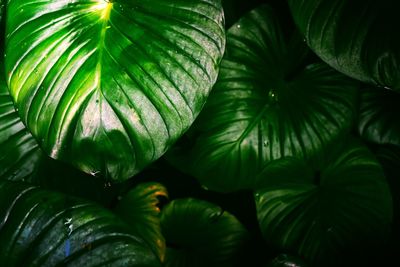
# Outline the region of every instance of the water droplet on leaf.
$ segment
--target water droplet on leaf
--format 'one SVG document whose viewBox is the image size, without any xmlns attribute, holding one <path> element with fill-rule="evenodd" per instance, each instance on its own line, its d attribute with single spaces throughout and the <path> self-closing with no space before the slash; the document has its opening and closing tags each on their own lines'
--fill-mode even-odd
<svg viewBox="0 0 400 267">
<path fill-rule="evenodd" d="M 270 103 L 277 103 L 278 101 L 278 95 L 276 91 L 274 90 L 270 90 L 268 94 L 268 99 Z"/>
</svg>

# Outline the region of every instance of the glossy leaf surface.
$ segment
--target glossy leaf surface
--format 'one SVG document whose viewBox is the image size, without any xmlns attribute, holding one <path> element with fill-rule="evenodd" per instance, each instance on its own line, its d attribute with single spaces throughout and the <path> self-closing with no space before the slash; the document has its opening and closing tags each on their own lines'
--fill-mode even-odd
<svg viewBox="0 0 400 267">
<path fill-rule="evenodd" d="M 29 132 L 21 121 L 14 107 L 12 99 L 8 91 L 4 76 L 4 64 L 3 60 L 0 60 L 0 149 L 0 179 L 15 180 L 29 179 L 37 168 L 37 165 L 44 156 L 36 141 Z"/>
<path fill-rule="evenodd" d="M 221 64 L 220 75 L 203 111 L 195 123 L 187 145 L 178 145 L 172 158 L 182 157 L 181 161 L 188 161 L 182 165 L 177 159 L 177 166 L 191 166 L 186 169 L 196 176 L 208 188 L 219 191 L 232 191 L 245 188 L 258 188 L 254 177 L 268 164 L 276 164 L 272 161 L 279 159 L 287 162 L 292 157 L 308 159 L 318 154 L 327 145 L 349 131 L 355 115 L 356 83 L 322 63 L 308 64 L 306 57 L 308 50 L 300 36 L 295 32 L 286 37 L 280 26 L 280 21 L 269 6 L 262 5 L 245 16 L 228 30 L 226 53 Z M 186 155 L 189 150 L 190 158 Z"/>
<path fill-rule="evenodd" d="M 389 90 L 383 90 L 379 88 L 362 88 L 361 92 L 360 115 L 359 113 L 358 131 L 363 138 L 368 141 L 379 144 L 392 144 L 400 147 L 400 93 Z"/>
<path fill-rule="evenodd" d="M 293 251 L 311 263 L 315 266 L 343 266 L 351 260 L 368 260 L 368 252 L 382 245 L 386 239 L 389 232 L 392 219 L 392 198 L 382 168 L 373 155 L 368 149 L 354 140 L 349 140 L 343 144 L 337 144 L 328 152 L 328 156 L 318 170 L 309 170 L 309 172 L 299 172 L 300 175 L 270 177 L 269 184 L 255 193 L 259 223 L 264 236 L 265 240 L 278 248 Z"/>
<path fill-rule="evenodd" d="M 180 1 L 158 0 L 150 1 L 60 0 L 31 1 L 12 0 L 8 2 L 7 21 L 6 70 L 9 89 L 23 120 L 46 153 L 55 158 L 70 162 L 87 173 L 98 173 L 107 178 L 123 180 L 135 174 L 163 154 L 166 150 L 190 125 L 201 109 L 216 78 L 225 43 L 223 11 L 219 0 L 190 0 Z"/>
<path fill-rule="evenodd" d="M 111 183 L 105 183 L 95 177 L 84 173 L 67 164 L 50 159 L 41 149 L 36 141 L 23 124 L 15 109 L 3 75 L 3 61 L 0 60 L 0 139 L 0 180 L 25 181 L 46 188 L 90 199 L 104 204 L 108 204 L 113 194 L 118 190 L 115 184 L 111 190 Z"/>
<path fill-rule="evenodd" d="M 288 0 L 295 21 L 306 38 L 308 44 L 317 55 L 334 68 L 354 78 L 367 82 L 395 89 L 400 91 L 400 75 L 399 71 L 400 65 L 400 38 L 398 34 L 398 12 L 400 5 L 399 0 L 354 0 L 350 1 L 344 0 Z"/>
<path fill-rule="evenodd" d="M 201 267 L 234 266 L 235 261 L 235 257 L 243 247 L 247 237 L 247 232 L 238 220 L 233 216 L 215 205 L 205 201 L 194 199 L 179 199 L 171 202 L 163 208 L 161 219 L 161 228 L 167 243 L 167 249 L 165 266 L 170 267 Z"/>
<path fill-rule="evenodd" d="M 168 193 L 165 187 L 158 183 L 143 183 L 138 185 L 127 193 L 119 202 L 115 210 L 118 215 L 126 221 L 133 231 L 140 235 L 149 245 L 162 261 L 164 261 L 166 247 L 164 238 L 161 232 L 160 219 L 160 210 L 159 205 L 161 204 L 162 198 L 168 198 Z"/>
<path fill-rule="evenodd" d="M 157 258 L 145 242 L 130 232 L 126 225 L 110 212 L 96 205 L 63 195 L 43 190 L 20 183 L 0 181 L 0 243 L 0 260 L 3 266 L 101 266 L 136 266 L 144 267 L 161 266 Z"/>
</svg>

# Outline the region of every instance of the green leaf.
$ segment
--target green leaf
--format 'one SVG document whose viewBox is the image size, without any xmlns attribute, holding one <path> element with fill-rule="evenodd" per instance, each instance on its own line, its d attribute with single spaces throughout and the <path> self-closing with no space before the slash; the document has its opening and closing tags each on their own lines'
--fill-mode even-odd
<svg viewBox="0 0 400 267">
<path fill-rule="evenodd" d="M 5 0 L 0 0 L 0 21 L 2 25 L 3 23 L 4 17 L 6 6 Z M 4 35 L 3 28 L 1 34 L 3 35 L 0 38 L 1 41 L 5 40 L 4 39 L 3 33 Z"/>
<path fill-rule="evenodd" d="M 370 142 L 381 144 L 392 144 L 400 147 L 400 125 L 399 121 L 400 113 L 400 94 L 389 90 L 384 90 L 376 88 L 363 88 L 361 95 L 360 111 L 358 125 L 358 130 L 361 137 Z"/>
<path fill-rule="evenodd" d="M 228 30 L 226 54 L 223 59 L 218 80 L 202 112 L 189 135 L 187 144 L 178 146 L 171 155 L 172 161 L 178 166 L 198 177 L 201 183 L 211 189 L 224 192 L 247 188 L 258 188 L 254 178 L 266 165 L 277 159 L 287 161 L 294 157 L 309 159 L 319 154 L 324 147 L 348 132 L 352 124 L 355 112 L 356 92 L 356 83 L 322 63 L 309 64 L 306 56 L 308 50 L 300 36 L 295 31 L 287 37 L 282 30 L 279 20 L 269 6 L 262 5 L 245 16 Z"/>
<path fill-rule="evenodd" d="M 237 219 L 232 215 L 211 203 L 205 201 L 194 199 L 179 199 L 171 202 L 164 207 L 161 214 L 161 228 L 167 243 L 167 248 L 165 266 L 170 267 L 204 267 L 225 266 L 229 267 L 234 266 L 238 253 L 243 249 L 248 233 Z"/>
<path fill-rule="evenodd" d="M 101 266 L 138 266 L 142 267 L 161 266 L 157 258 L 145 242 L 131 232 L 124 223 L 108 211 L 94 204 L 52 192 L 43 190 L 20 183 L 14 182 L 0 181 L 0 244 L 0 260 L 3 266 Z"/>
<path fill-rule="evenodd" d="M 168 193 L 166 188 L 162 184 L 152 182 L 150 183 L 143 183 L 138 185 L 127 193 L 119 202 L 114 211 L 129 224 L 132 230 L 142 236 L 152 249 L 154 253 L 156 253 L 162 262 L 164 261 L 166 247 L 164 238 L 161 233 L 160 216 L 160 210 L 159 205 L 161 204 L 162 198 L 168 198 Z"/>
<path fill-rule="evenodd" d="M 8 91 L 4 76 L 4 65 L 3 60 L 0 60 L 0 145 L 1 149 L 0 154 L 0 180 L 22 180 L 30 178 L 35 171 L 39 162 L 43 158 L 43 154 L 37 143 L 32 136 L 26 129 L 15 110 L 12 99 Z"/>
<path fill-rule="evenodd" d="M 40 1 L 10 0 L 8 4 L 7 18 L 6 69 L 8 86 L 22 119 L 46 153 L 55 158 L 70 162 L 87 173 L 97 173 L 115 180 L 124 180 L 135 174 L 164 153 L 173 142 L 187 130 L 201 109 L 217 76 L 218 66 L 224 50 L 225 42 L 222 7 L 219 0 L 181 0 L 172 2 L 168 0 L 141 1 L 69 0 L 48 0 Z"/>
<path fill-rule="evenodd" d="M 99 179 L 95 177 L 97 174 L 88 175 L 78 170 L 67 164 L 50 159 L 39 147 L 37 142 L 22 123 L 15 109 L 6 84 L 3 73 L 4 67 L 3 60 L 0 60 L 0 145 L 0 180 L 25 181 L 49 189 L 97 201 L 107 206 L 113 197 L 123 184 L 117 185 L 113 185 L 109 182 L 104 183 Z"/>
<path fill-rule="evenodd" d="M 382 245 L 386 241 L 392 220 L 392 198 L 382 168 L 372 153 L 364 146 L 351 139 L 342 144 L 338 143 L 327 152 L 327 156 L 321 164 L 320 169 L 311 170 L 307 176 L 305 171 L 299 171 L 299 175 L 273 177 L 264 188 L 257 191 L 255 197 L 259 223 L 266 241 L 278 248 L 293 251 L 310 262 L 315 266 L 343 266 L 348 261 L 353 260 L 359 264 L 362 260 L 368 260 L 368 253 Z"/>
<path fill-rule="evenodd" d="M 296 23 L 304 35 L 311 49 L 320 57 L 331 66 L 349 76 L 365 82 L 400 90 L 400 75 L 399 71 L 400 65 L 400 38 L 398 34 L 398 11 L 400 7 L 398 0 L 354 0 L 350 1 L 344 0 L 289 0 L 291 11 Z"/>
</svg>

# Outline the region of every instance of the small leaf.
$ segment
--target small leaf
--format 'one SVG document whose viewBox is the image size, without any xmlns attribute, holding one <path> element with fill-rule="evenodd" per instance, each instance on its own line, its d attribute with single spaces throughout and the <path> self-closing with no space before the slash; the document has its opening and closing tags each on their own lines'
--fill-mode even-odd
<svg viewBox="0 0 400 267">
<path fill-rule="evenodd" d="M 158 256 L 162 262 L 164 262 L 166 246 L 164 237 L 162 236 L 160 222 L 160 205 L 162 200 L 159 198 L 168 198 L 168 194 L 166 188 L 162 185 L 158 183 L 143 183 L 138 185 L 127 193 L 119 202 L 115 210 L 116 213 L 127 222 L 131 229 L 144 239 Z"/>
<path fill-rule="evenodd" d="M 241 251 L 248 237 L 248 233 L 237 219 L 229 213 L 214 205 L 205 201 L 193 199 L 179 199 L 173 201 L 166 205 L 162 211 L 161 222 L 161 228 L 167 243 L 167 249 L 165 266 L 170 267 L 202 267 L 207 266 L 211 267 L 224 266 L 229 267 L 234 266 L 237 254 Z"/>
</svg>

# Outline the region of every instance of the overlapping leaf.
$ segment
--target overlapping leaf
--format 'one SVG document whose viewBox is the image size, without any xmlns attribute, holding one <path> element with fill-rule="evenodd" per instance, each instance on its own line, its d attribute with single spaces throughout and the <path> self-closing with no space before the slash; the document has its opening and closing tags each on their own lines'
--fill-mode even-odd
<svg viewBox="0 0 400 267">
<path fill-rule="evenodd" d="M 399 0 L 354 0 L 350 1 L 344 0 L 288 0 L 295 21 L 304 35 L 308 43 L 315 53 L 334 68 L 354 78 L 367 82 L 395 89 L 400 91 L 400 75 L 399 71 L 400 65 L 400 38 L 398 34 L 398 12 L 400 5 Z"/>
<path fill-rule="evenodd" d="M 63 195 L 43 190 L 20 183 L 14 182 L 0 181 L 0 243 L 0 261 L 3 266 L 43 266 L 136 266 L 145 267 L 161 266 L 156 256 L 142 239 L 132 233 L 125 224 L 108 211 L 96 205 Z"/>
<path fill-rule="evenodd" d="M 225 45 L 222 8 L 219 0 L 188 0 L 182 1 L 156 0 L 152 1 L 58 0 L 32 1 L 12 0 L 8 2 L 7 20 L 6 69 L 9 88 L 23 121 L 28 127 L 46 153 L 55 158 L 71 162 L 87 173 L 97 173 L 114 180 L 124 180 L 135 174 L 148 164 L 162 155 L 166 150 L 190 125 L 201 109 L 216 78 L 219 64 Z"/>
<path fill-rule="evenodd" d="M 180 161 L 175 159 L 177 165 L 194 174 L 208 188 L 220 191 L 231 191 L 246 188 L 257 188 L 255 177 L 268 164 L 275 164 L 273 160 L 281 160 L 287 164 L 293 156 L 308 159 L 318 154 L 327 145 L 349 131 L 355 112 L 355 101 L 356 83 L 322 63 L 308 64 L 306 57 L 308 50 L 300 36 L 295 32 L 289 36 L 285 35 L 273 10 L 265 4 L 245 16 L 228 30 L 226 53 L 221 64 L 220 75 L 205 107 L 195 124 L 187 145 L 178 146 L 171 158 L 184 158 Z"/>
<path fill-rule="evenodd" d="M 400 147 L 400 124 L 399 120 L 400 116 L 400 93 L 394 92 L 390 90 L 384 90 L 377 88 L 364 88 L 361 92 L 360 115 L 359 113 L 358 131 L 363 138 L 368 141 L 379 144 L 392 144 Z"/>
<path fill-rule="evenodd" d="M 162 185 L 158 183 L 146 183 L 138 185 L 122 197 L 115 210 L 118 215 L 125 220 L 134 232 L 139 233 L 163 262 L 164 260 L 166 247 L 164 238 L 161 232 L 160 219 L 160 210 L 159 206 L 162 199 L 159 198 L 168 198 L 168 194 L 166 188 Z"/>
<path fill-rule="evenodd" d="M 266 241 L 281 249 L 291 250 L 313 263 L 313 266 L 348 266 L 347 263 L 362 263 L 361 259 L 368 261 L 367 253 L 382 245 L 387 238 L 392 220 L 392 201 L 390 192 L 381 167 L 371 152 L 354 140 L 350 140 L 345 143 L 337 145 L 329 152 L 325 162 L 320 169 L 310 171 L 308 175 L 305 171 L 297 176 L 278 176 L 268 180 L 269 184 L 255 194 L 259 223 Z"/>
<path fill-rule="evenodd" d="M 161 228 L 167 243 L 167 250 L 165 262 L 165 266 L 170 267 L 202 267 L 207 266 L 211 267 L 234 266 L 237 255 L 242 250 L 247 238 L 248 233 L 237 219 L 232 215 L 215 205 L 202 200 L 190 199 L 179 199 L 171 202 L 163 208 L 161 219 Z"/>
</svg>

